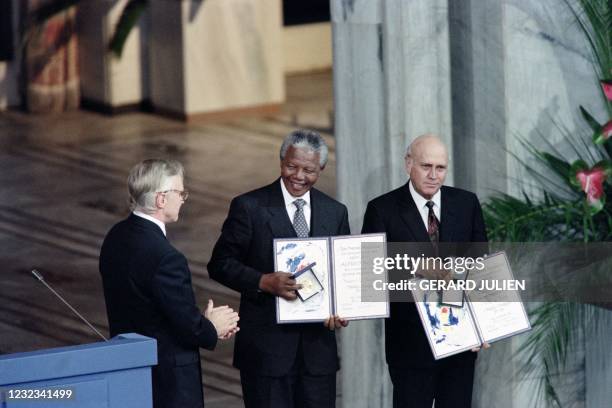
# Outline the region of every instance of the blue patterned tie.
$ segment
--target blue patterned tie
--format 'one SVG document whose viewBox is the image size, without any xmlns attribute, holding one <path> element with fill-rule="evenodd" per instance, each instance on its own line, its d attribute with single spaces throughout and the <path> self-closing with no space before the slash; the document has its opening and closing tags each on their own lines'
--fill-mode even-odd
<svg viewBox="0 0 612 408">
<path fill-rule="evenodd" d="M 305 238 L 309 236 L 309 228 L 305 218 L 303 208 L 306 203 L 306 201 L 302 199 L 297 199 L 292 203 L 296 206 L 297 210 L 294 216 L 293 222 L 293 226 L 296 232 L 296 233 L 299 238 Z"/>
</svg>

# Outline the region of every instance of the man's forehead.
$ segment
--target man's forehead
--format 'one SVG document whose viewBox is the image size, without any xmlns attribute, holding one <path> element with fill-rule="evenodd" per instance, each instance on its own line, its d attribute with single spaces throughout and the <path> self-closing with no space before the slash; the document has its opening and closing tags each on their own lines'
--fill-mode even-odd
<svg viewBox="0 0 612 408">
<path fill-rule="evenodd" d="M 411 154 L 414 156 L 442 156 L 447 157 L 447 150 L 444 144 L 438 139 L 433 137 L 417 141 L 411 147 Z"/>
<path fill-rule="evenodd" d="M 291 146 L 287 152 L 287 154 L 285 157 L 286 160 L 314 160 L 319 161 L 319 154 L 316 150 L 303 147 L 297 147 Z"/>
<path fill-rule="evenodd" d="M 441 163 L 446 164 L 448 161 L 448 156 L 446 150 L 443 148 L 439 149 L 425 149 L 418 151 L 414 155 L 416 160 L 420 162 L 426 162 L 439 164 Z"/>
<path fill-rule="evenodd" d="M 179 176 L 180 175 L 170 176 L 170 181 L 173 187 L 176 186 L 182 186 L 183 184 L 183 177 Z"/>
</svg>

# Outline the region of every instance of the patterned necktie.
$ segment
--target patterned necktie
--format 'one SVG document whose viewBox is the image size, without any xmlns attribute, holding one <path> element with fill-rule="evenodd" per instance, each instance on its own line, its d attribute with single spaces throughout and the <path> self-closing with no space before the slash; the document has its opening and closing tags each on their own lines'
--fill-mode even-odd
<svg viewBox="0 0 612 408">
<path fill-rule="evenodd" d="M 434 205 L 433 201 L 429 201 L 425 204 L 429 210 L 428 217 L 428 222 L 427 231 L 430 239 L 434 246 L 439 242 L 439 222 L 437 218 L 433 209 Z"/>
<path fill-rule="evenodd" d="M 299 238 L 305 238 L 309 236 L 309 228 L 305 218 L 303 208 L 306 203 L 306 201 L 302 199 L 298 199 L 293 202 L 297 209 L 295 213 L 293 221 L 293 226 L 296 232 L 296 233 Z"/>
</svg>

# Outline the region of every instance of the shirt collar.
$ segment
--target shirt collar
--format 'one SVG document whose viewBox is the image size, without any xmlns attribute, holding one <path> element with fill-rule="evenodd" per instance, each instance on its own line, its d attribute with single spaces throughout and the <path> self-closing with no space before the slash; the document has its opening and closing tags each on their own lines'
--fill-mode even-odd
<svg viewBox="0 0 612 408">
<path fill-rule="evenodd" d="M 431 200 L 434 204 L 434 207 L 441 208 L 441 189 L 436 192 L 430 200 L 427 199 L 422 196 L 415 190 L 413 186 L 412 181 L 409 181 L 409 187 L 410 193 L 418 209 L 420 210 L 426 207 L 426 203 Z"/>
<path fill-rule="evenodd" d="M 281 189 L 286 207 L 293 206 L 293 202 L 298 199 L 302 199 L 306 201 L 306 205 L 310 206 L 310 190 L 300 197 L 295 197 L 290 194 L 286 188 L 282 179 L 283 178 L 280 179 Z"/>
<path fill-rule="evenodd" d="M 166 233 L 165 224 L 159 220 L 149 215 L 139 211 L 133 211 L 133 214 L 140 217 L 150 221 L 156 224 L 162 231 L 164 235 L 165 237 Z"/>
</svg>

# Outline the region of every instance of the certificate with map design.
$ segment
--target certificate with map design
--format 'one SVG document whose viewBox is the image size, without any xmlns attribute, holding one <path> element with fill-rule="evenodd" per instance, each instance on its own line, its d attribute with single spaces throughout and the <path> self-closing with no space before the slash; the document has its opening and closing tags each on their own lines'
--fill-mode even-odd
<svg viewBox="0 0 612 408">
<path fill-rule="evenodd" d="M 437 291 L 420 291 L 418 283 L 412 292 L 415 299 L 415 303 L 434 356 L 436 360 L 481 346 L 482 343 L 477 333 L 476 327 L 466 301 L 462 307 L 452 307 L 441 303 L 441 294 Z"/>
<path fill-rule="evenodd" d="M 498 291 L 471 291 L 466 294 L 462 307 L 452 307 L 442 303 L 442 292 L 434 290 L 422 290 L 418 279 L 414 279 L 415 284 L 412 292 L 417 309 L 434 356 L 436 360 L 478 347 L 485 343 L 490 343 L 510 337 L 530 330 L 531 326 L 525 309 L 518 292 L 511 290 L 502 292 Z M 487 256 L 484 260 L 485 269 L 474 277 L 477 282 L 485 279 L 500 280 L 514 278 L 506 255 L 504 251 Z"/>
<path fill-rule="evenodd" d="M 275 270 L 292 273 L 297 281 L 303 287 L 297 292 L 298 298 L 290 301 L 280 297 L 276 297 L 277 323 L 288 323 L 322 322 L 334 314 L 348 320 L 383 318 L 389 316 L 389 303 L 384 301 L 368 302 L 362 301 L 361 274 L 363 246 L 367 244 L 368 251 L 367 256 L 385 256 L 386 234 L 365 234 L 361 235 L 312 238 L 274 239 L 274 254 Z"/>
</svg>

